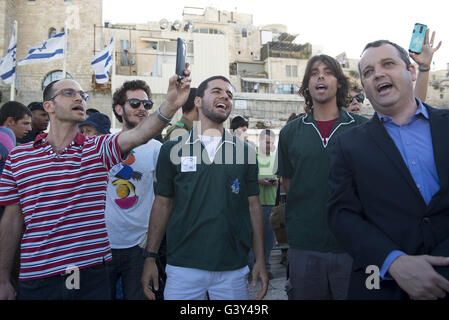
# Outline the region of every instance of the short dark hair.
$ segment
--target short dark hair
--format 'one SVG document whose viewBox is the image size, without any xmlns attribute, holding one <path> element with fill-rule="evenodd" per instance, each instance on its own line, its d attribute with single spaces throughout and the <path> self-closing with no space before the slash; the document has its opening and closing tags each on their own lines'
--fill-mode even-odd
<svg viewBox="0 0 449 320">
<path fill-rule="evenodd" d="M 341 66 L 337 60 L 327 55 L 316 55 L 308 61 L 301 86 L 299 90 L 299 94 L 305 98 L 306 112 L 310 113 L 312 109 L 313 105 L 313 101 L 308 88 L 309 84 L 311 71 L 312 67 L 315 62 L 320 61 L 324 63 L 333 73 L 337 79 L 337 81 L 340 86 L 337 90 L 337 107 L 340 108 L 346 106 L 346 102 L 348 93 L 348 82 L 347 78 L 343 72 Z"/>
<path fill-rule="evenodd" d="M 51 82 L 50 82 L 45 88 L 43 92 L 43 101 L 49 101 L 53 95 L 53 87 L 56 83 L 60 81 L 61 80 L 55 80 Z"/>
<path fill-rule="evenodd" d="M 260 134 L 259 137 L 259 139 L 264 139 L 266 136 L 275 137 L 275 133 L 272 130 L 268 129 L 263 129 Z"/>
<path fill-rule="evenodd" d="M 222 80 L 232 85 L 231 83 L 226 77 L 222 76 L 212 76 L 203 81 L 198 87 L 196 96 L 203 98 L 205 90 L 207 89 L 208 83 L 214 80 Z"/>
<path fill-rule="evenodd" d="M 13 117 L 14 121 L 18 121 L 22 119 L 27 115 L 31 117 L 32 117 L 32 113 L 31 112 L 26 106 L 19 102 L 15 101 L 10 101 L 3 104 L 3 105 L 0 109 L 0 125 L 3 125 L 9 117 Z"/>
<path fill-rule="evenodd" d="M 361 56 L 368 49 L 372 47 L 379 47 L 386 44 L 391 45 L 397 49 L 399 53 L 400 57 L 404 62 L 406 66 L 406 68 L 408 71 L 411 64 L 409 55 L 407 51 L 403 48 L 397 44 L 388 40 L 377 40 L 367 44 L 363 50 Z M 360 76 L 361 80 L 363 78 L 362 75 L 361 71 L 360 62 L 358 64 L 358 69 Z"/>
<path fill-rule="evenodd" d="M 195 107 L 194 100 L 197 94 L 197 88 L 190 88 L 190 92 L 187 100 L 182 107 L 182 111 L 185 115 L 186 114 L 192 111 L 194 108 Z"/>
<path fill-rule="evenodd" d="M 231 130 L 235 130 L 241 127 L 245 127 L 244 126 L 248 127 L 249 123 L 248 121 L 241 116 L 237 116 L 233 118 L 231 122 L 230 127 Z"/>
<path fill-rule="evenodd" d="M 112 108 L 115 116 L 121 124 L 123 120 L 121 116 L 116 113 L 115 106 L 117 105 L 124 106 L 126 102 L 127 98 L 126 92 L 128 91 L 143 90 L 147 95 L 149 100 L 151 97 L 151 92 L 150 88 L 146 82 L 142 80 L 133 80 L 124 82 L 122 86 L 115 91 L 113 95 L 113 99 Z"/>
</svg>

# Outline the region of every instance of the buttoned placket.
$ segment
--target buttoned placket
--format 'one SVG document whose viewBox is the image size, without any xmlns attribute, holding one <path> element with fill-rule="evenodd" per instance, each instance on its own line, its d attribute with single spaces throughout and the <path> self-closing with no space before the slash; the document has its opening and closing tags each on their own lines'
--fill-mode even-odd
<svg viewBox="0 0 449 320">
<path fill-rule="evenodd" d="M 49 148 L 47 152 L 55 158 L 60 158 L 60 156 L 61 156 L 68 151 L 69 148 L 75 144 L 75 143 L 73 140 L 69 145 L 69 146 L 64 148 L 60 153 L 57 153 L 53 148 L 49 142 L 47 146 L 45 146 L 45 145 L 47 142 L 47 140 L 43 138 L 42 143 L 44 146 L 44 147 Z"/>
</svg>

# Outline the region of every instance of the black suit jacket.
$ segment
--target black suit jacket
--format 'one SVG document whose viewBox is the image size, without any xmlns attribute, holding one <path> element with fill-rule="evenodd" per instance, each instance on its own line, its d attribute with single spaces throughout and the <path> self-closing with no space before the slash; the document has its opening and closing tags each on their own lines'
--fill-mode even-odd
<svg viewBox="0 0 449 320">
<path fill-rule="evenodd" d="M 329 182 L 330 196 L 328 203 L 328 215 L 330 227 L 337 239 L 348 251 L 354 260 L 348 297 L 354 299 L 398 299 L 407 298 L 406 293 L 392 280 L 383 280 L 380 284 L 381 290 L 366 290 L 365 282 L 368 276 L 365 272 L 367 265 L 375 265 L 381 267 L 389 253 L 395 250 L 400 250 L 410 255 L 418 255 L 425 254 L 449 256 L 449 110 L 436 109 L 425 105 L 428 110 L 435 161 L 441 188 L 434 196 L 427 207 L 399 151 L 376 114 L 367 122 L 344 132 L 337 137 L 331 156 L 331 165 Z M 448 268 L 435 269 L 448 278 L 449 272 Z"/>
</svg>

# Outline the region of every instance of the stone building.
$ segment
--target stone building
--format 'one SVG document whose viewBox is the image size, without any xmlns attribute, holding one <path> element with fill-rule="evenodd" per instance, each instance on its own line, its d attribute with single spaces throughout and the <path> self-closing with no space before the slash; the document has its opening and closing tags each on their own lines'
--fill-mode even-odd
<svg viewBox="0 0 449 320">
<path fill-rule="evenodd" d="M 301 72 L 305 67 L 309 53 L 304 56 L 296 53 L 309 50 L 311 45 L 301 46 L 292 43 L 295 37 L 286 34 L 286 27 L 282 25 L 259 27 L 253 25 L 252 15 L 243 13 L 222 11 L 214 8 L 184 8 L 182 20 L 168 21 L 162 17 L 160 21 L 143 24 L 115 24 L 107 22 L 102 26 L 97 26 L 97 32 L 103 34 L 103 39 L 97 39 L 96 48 L 101 48 L 114 35 L 116 52 L 115 75 L 112 79 L 112 90 L 128 79 L 137 78 L 143 79 L 149 83 L 156 102 L 163 97 L 167 87 L 168 79 L 173 73 L 175 68 L 176 42 L 177 36 L 187 42 L 187 60 L 191 65 L 193 86 L 197 86 L 202 80 L 212 75 L 220 74 L 229 78 L 236 89 L 234 110 L 231 116 L 241 115 L 249 119 L 251 127 L 261 126 L 272 127 L 281 127 L 292 112 L 298 113 L 303 111 L 303 99 L 296 94 L 298 81 L 302 76 Z M 288 57 L 273 49 L 268 50 L 270 56 L 261 59 L 262 38 L 275 44 L 285 43 L 284 53 L 289 52 Z M 286 75 L 287 65 L 291 72 Z M 276 72 L 280 68 L 282 72 Z"/>
<path fill-rule="evenodd" d="M 180 36 L 187 44 L 187 61 L 191 64 L 192 76 L 192 86 L 196 86 L 204 79 L 212 75 L 220 74 L 229 78 L 236 89 L 234 107 L 231 117 L 240 114 L 249 120 L 251 128 L 281 128 L 290 114 L 303 112 L 304 99 L 297 94 L 308 59 L 312 53 L 312 44 L 298 43 L 296 34 L 289 33 L 286 26 L 281 24 L 258 26 L 254 25 L 252 14 L 225 11 L 214 8 L 184 8 L 182 17 L 174 21 L 168 21 L 161 16 L 161 20 L 138 24 L 115 24 L 104 20 L 102 14 L 103 0 L 0 0 L 0 54 L 4 57 L 9 41 L 13 21 L 18 20 L 18 40 L 17 59 L 23 59 L 30 47 L 41 44 L 53 34 L 61 32 L 68 25 L 68 48 L 66 66 L 67 76 L 76 79 L 91 96 L 87 106 L 96 108 L 112 117 L 111 93 L 125 81 L 132 79 L 143 79 L 149 83 L 155 104 L 159 104 L 165 96 L 169 77 L 174 74 L 176 57 L 176 39 Z M 47 63 L 17 66 L 16 100 L 26 103 L 42 100 L 42 88 L 51 81 L 62 77 L 63 59 Z M 103 85 L 96 84 L 90 64 L 92 57 L 108 44 L 112 35 L 115 40 L 115 62 L 110 82 Z M 433 72 L 429 87 L 429 102 L 446 107 L 449 100 L 447 89 L 447 71 Z M 344 53 L 336 57 L 348 76 L 357 78 L 357 60 L 349 59 Z M 9 86 L 0 85 L 5 101 L 9 95 Z M 372 110 L 367 100 L 364 111 L 366 115 L 372 114 Z M 113 120 L 113 127 L 120 127 L 118 123 Z"/>
<path fill-rule="evenodd" d="M 429 78 L 427 94 L 426 101 L 433 106 L 444 108 L 449 108 L 449 62 L 446 70 L 431 71 Z"/>
<path fill-rule="evenodd" d="M 89 105 L 94 106 L 105 106 L 110 100 L 110 96 L 92 94 L 93 85 L 92 80 L 92 71 L 90 64 L 94 51 L 94 25 L 102 23 L 102 0 L 75 0 L 71 1 L 63 0 L 0 0 L 0 27 L 3 31 L 0 36 L 0 52 L 5 53 L 9 42 L 13 21 L 17 19 L 18 25 L 17 59 L 21 60 L 25 57 L 30 47 L 40 45 L 52 35 L 63 32 L 66 24 L 68 28 L 68 46 L 66 62 L 67 77 L 71 77 L 77 80 L 85 90 L 90 92 L 91 99 Z M 45 63 L 17 66 L 16 93 L 16 99 L 26 104 L 32 101 L 42 101 L 42 89 L 50 82 L 62 76 L 63 60 L 56 60 L 51 62 Z"/>
</svg>

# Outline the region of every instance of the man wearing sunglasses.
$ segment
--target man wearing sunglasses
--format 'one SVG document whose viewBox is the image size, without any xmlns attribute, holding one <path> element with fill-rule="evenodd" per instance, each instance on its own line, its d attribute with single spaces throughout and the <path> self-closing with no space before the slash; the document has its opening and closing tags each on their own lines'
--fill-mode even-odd
<svg viewBox="0 0 449 320">
<path fill-rule="evenodd" d="M 137 127 L 115 134 L 86 139 L 78 130 L 78 124 L 85 120 L 86 103 L 88 96 L 76 81 L 67 79 L 52 82 L 45 89 L 43 95 L 44 107 L 50 118 L 50 132 L 36 136 L 35 141 L 16 147 L 11 153 L 6 163 L 0 182 L 0 205 L 5 205 L 5 211 L 0 227 L 0 299 L 15 299 L 16 295 L 9 279 L 16 248 L 21 241 L 21 266 L 17 299 L 110 299 L 110 287 L 105 262 L 111 260 L 111 251 L 104 218 L 106 191 L 109 170 L 126 159 L 131 150 L 146 142 L 160 132 L 186 100 L 190 89 L 189 71 L 185 70 L 185 79 L 178 81 L 176 76 L 170 78 L 166 99 L 154 114 L 144 119 Z"/>
<path fill-rule="evenodd" d="M 362 109 L 363 103 L 365 99 L 365 94 L 364 96 L 363 91 L 358 84 L 354 83 L 351 83 L 348 92 L 349 94 L 347 100 L 347 104 L 342 108 L 345 110 L 353 113 L 360 114 L 362 113 Z"/>
<path fill-rule="evenodd" d="M 116 166 L 111 170 L 107 189 L 105 216 L 109 239 L 112 250 L 112 260 L 109 271 L 113 299 L 116 295 L 115 290 L 117 281 L 120 277 L 124 300 L 140 300 L 145 299 L 140 281 L 144 261 L 142 248 L 138 246 L 146 236 L 150 213 L 154 198 L 155 168 L 160 149 L 162 144 L 154 138 L 145 143 L 133 149 L 126 160 Z M 153 105 L 150 89 L 146 82 L 140 80 L 126 81 L 114 94 L 112 106 L 115 116 L 122 125 L 122 133 L 133 129 L 146 120 Z"/>
</svg>

